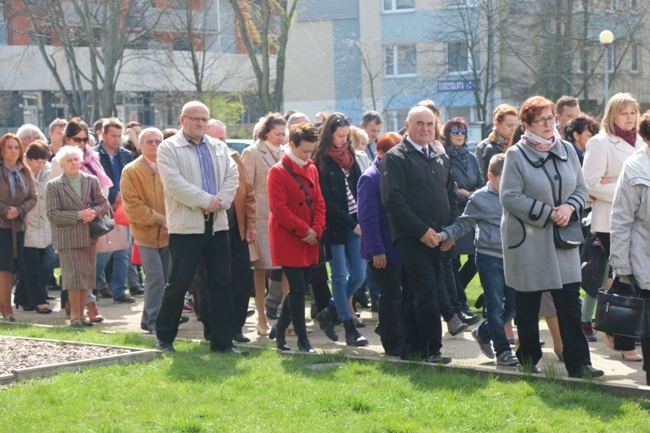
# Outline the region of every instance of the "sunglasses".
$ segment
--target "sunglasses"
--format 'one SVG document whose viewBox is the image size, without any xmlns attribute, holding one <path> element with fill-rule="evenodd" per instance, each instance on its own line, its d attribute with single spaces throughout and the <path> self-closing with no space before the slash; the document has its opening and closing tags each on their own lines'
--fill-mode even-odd
<svg viewBox="0 0 650 433">
<path fill-rule="evenodd" d="M 89 137 L 71 137 L 71 140 L 75 143 L 88 143 L 89 141 Z"/>
<path fill-rule="evenodd" d="M 332 132 L 333 132 L 339 127 L 350 126 L 350 121 L 346 118 L 338 118 L 337 120 L 333 121 L 330 127 L 331 131 Z"/>
<path fill-rule="evenodd" d="M 452 135 L 466 135 L 467 131 L 467 129 L 452 129 L 451 132 Z"/>
</svg>

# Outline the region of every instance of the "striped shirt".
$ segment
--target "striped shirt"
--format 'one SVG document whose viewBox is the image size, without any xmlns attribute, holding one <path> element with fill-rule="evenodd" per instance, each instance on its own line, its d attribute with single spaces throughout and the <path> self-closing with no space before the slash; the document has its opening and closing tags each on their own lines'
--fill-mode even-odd
<svg viewBox="0 0 650 433">
<path fill-rule="evenodd" d="M 345 169 L 341 167 L 342 171 L 343 171 L 346 185 L 346 194 L 349 214 L 352 215 L 357 213 L 357 204 L 353 194 L 350 188 L 348 180 L 351 171 Z"/>
<path fill-rule="evenodd" d="M 202 137 L 198 144 L 192 141 L 188 136 L 184 134 L 185 139 L 191 144 L 194 145 L 199 159 L 202 182 L 202 189 L 211 195 L 216 195 L 217 193 L 216 180 L 212 158 L 206 141 L 204 136 Z"/>
</svg>

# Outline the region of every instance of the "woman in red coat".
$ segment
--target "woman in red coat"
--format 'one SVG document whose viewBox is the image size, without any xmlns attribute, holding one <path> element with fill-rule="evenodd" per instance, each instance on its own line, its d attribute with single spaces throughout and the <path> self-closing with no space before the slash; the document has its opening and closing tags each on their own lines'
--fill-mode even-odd
<svg viewBox="0 0 650 433">
<path fill-rule="evenodd" d="M 298 350 L 302 352 L 315 353 L 307 336 L 305 321 L 305 296 L 311 276 L 312 266 L 319 263 L 319 240 L 325 228 L 325 205 L 320 189 L 317 169 L 310 158 L 315 148 L 318 137 L 316 128 L 309 124 L 299 124 L 291 128 L 289 145 L 291 150 L 285 153 L 280 162 L 271 167 L 267 180 L 267 186 L 270 206 L 269 229 L 271 256 L 273 266 L 281 266 L 290 286 L 289 291 L 283 302 L 282 312 L 276 325 L 272 327 L 269 337 L 276 340 L 276 347 L 281 350 L 290 350 L 286 343 L 285 330 L 292 321 L 298 340 Z"/>
</svg>

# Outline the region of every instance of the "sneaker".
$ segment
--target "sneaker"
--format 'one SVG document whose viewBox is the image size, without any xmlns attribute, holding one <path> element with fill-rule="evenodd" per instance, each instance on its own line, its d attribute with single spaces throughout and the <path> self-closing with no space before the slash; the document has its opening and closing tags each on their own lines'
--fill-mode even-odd
<svg viewBox="0 0 650 433">
<path fill-rule="evenodd" d="M 478 334 L 478 328 L 476 328 L 471 331 L 471 334 L 474 339 L 477 343 L 478 344 L 481 351 L 485 356 L 491 359 L 495 359 L 495 355 L 494 352 L 490 343 L 486 343 L 482 342 Z"/>
<path fill-rule="evenodd" d="M 583 322 L 582 325 L 582 331 L 585 337 L 588 342 L 593 342 L 597 341 L 597 338 L 592 327 L 592 324 L 589 322 Z"/>
<path fill-rule="evenodd" d="M 135 299 L 129 295 L 125 293 L 120 296 L 116 298 L 114 298 L 114 303 L 134 303 L 135 301 Z"/>
<path fill-rule="evenodd" d="M 510 350 L 506 350 L 499 355 L 498 354 L 497 361 L 496 360 L 497 365 L 508 366 L 516 366 L 520 363 L 519 362 L 517 358 Z"/>
<path fill-rule="evenodd" d="M 450 334 L 454 336 L 462 332 L 468 328 L 468 324 L 464 323 L 456 314 L 447 322 L 447 327 Z"/>
</svg>

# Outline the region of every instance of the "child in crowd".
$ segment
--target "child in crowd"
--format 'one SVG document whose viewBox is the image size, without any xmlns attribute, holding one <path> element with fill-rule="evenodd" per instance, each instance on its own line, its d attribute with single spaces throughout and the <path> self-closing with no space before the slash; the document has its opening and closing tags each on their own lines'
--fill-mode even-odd
<svg viewBox="0 0 650 433">
<path fill-rule="evenodd" d="M 492 157 L 489 163 L 486 185 L 472 194 L 463 213 L 454 224 L 443 229 L 439 235 L 440 243 L 456 240 L 475 227 L 476 263 L 485 298 L 487 319 L 470 333 L 478 344 L 482 353 L 489 358 L 494 359 L 496 354 L 497 365 L 516 366 L 519 362 L 512 352 L 503 325 L 515 316 L 515 291 L 505 285 L 503 258 L 500 229 L 502 207 L 499 198 L 500 181 L 506 155 L 502 153 Z"/>
</svg>

